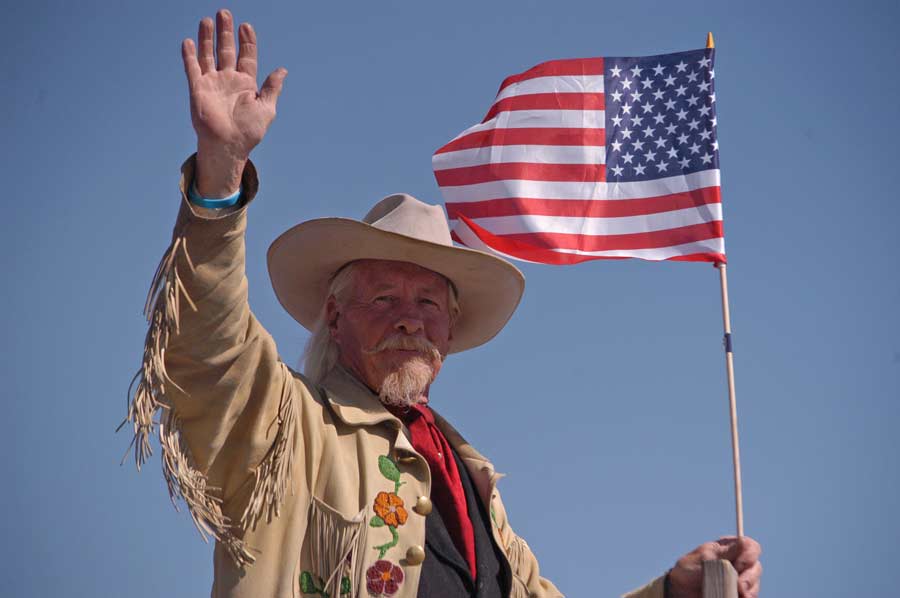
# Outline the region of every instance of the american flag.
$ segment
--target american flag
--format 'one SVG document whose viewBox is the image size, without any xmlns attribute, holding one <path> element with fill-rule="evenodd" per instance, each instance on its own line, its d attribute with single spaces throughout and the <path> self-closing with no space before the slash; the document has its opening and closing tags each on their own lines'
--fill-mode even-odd
<svg viewBox="0 0 900 598">
<path fill-rule="evenodd" d="M 629 258 L 725 262 L 714 85 L 713 48 L 654 56 L 552 60 L 505 79 L 484 120 L 461 133 L 432 156 L 436 180 L 442 191 L 455 240 L 467 246 L 527 261 L 554 264 L 572 264 L 587 260 Z"/>
</svg>

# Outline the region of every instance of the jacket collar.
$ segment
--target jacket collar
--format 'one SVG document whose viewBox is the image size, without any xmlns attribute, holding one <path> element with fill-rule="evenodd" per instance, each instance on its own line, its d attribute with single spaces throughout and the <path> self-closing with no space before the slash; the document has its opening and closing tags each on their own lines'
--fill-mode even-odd
<svg viewBox="0 0 900 598">
<path fill-rule="evenodd" d="M 402 422 L 387 410 L 376 395 L 350 372 L 338 364 L 326 377 L 323 383 L 328 402 L 340 420 L 348 425 L 359 426 L 375 425 L 390 421 L 398 431 L 396 447 L 416 454 L 406 434 L 401 432 L 404 428 Z M 482 500 L 488 505 L 496 482 L 506 474 L 497 473 L 492 463 L 467 442 L 458 431 L 433 409 L 436 423 L 467 468 Z"/>
</svg>

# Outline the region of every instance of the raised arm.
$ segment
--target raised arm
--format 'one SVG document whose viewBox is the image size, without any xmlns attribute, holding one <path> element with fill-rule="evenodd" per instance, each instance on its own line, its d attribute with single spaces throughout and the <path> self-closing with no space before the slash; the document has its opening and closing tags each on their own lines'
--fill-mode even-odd
<svg viewBox="0 0 900 598">
<path fill-rule="evenodd" d="M 223 10 L 217 14 L 218 66 L 213 55 L 212 20 L 206 17 L 199 25 L 199 57 L 191 40 L 183 41 L 182 53 L 190 91 L 192 122 L 197 133 L 198 151 L 182 167 L 181 202 L 172 240 L 154 276 L 145 309 L 149 324 L 141 367 L 136 376 L 127 418 L 134 430 L 134 454 L 139 468 L 151 454 L 150 434 L 158 428 L 165 477 L 173 499 L 184 499 L 199 530 L 218 539 L 239 564 L 254 560 L 241 541 L 242 532 L 276 507 L 288 479 L 285 464 L 296 418 L 291 371 L 278 359 L 275 342 L 250 311 L 247 299 L 244 237 L 247 209 L 259 185 L 249 155 L 271 125 L 286 69 L 273 71 L 258 93 L 256 83 L 256 36 L 250 24 L 240 26 L 240 56 L 236 58 L 231 14 Z M 213 214 L 190 203 L 187 190 L 196 180 L 197 194 L 209 198 L 224 197 L 242 187 L 242 198 L 238 205 Z"/>
</svg>

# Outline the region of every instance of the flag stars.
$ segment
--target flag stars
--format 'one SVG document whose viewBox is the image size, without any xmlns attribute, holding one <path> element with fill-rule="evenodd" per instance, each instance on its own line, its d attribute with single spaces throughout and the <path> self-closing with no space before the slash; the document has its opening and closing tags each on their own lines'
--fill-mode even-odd
<svg viewBox="0 0 900 598">
<path fill-rule="evenodd" d="M 653 93 L 654 100 L 658 100 L 657 101 L 661 100 L 664 96 L 664 92 L 661 90 L 654 90 Z"/>
<path fill-rule="evenodd" d="M 642 80 L 641 83 L 643 85 L 643 89 L 648 89 L 652 88 L 652 81 L 649 77 Z"/>
<path fill-rule="evenodd" d="M 653 134 L 653 130 L 649 125 L 642 131 L 643 133 L 645 138 L 650 138 Z"/>
<path fill-rule="evenodd" d="M 666 82 L 666 87 L 673 86 L 674 86 L 676 80 L 674 76 L 670 75 L 664 79 L 665 84 Z"/>
<path fill-rule="evenodd" d="M 643 150 L 643 146 L 645 142 L 643 141 L 637 140 L 632 143 L 636 152 L 644 151 Z"/>
<path fill-rule="evenodd" d="M 673 148 L 671 148 L 667 150 L 667 156 L 671 159 L 677 159 L 678 155 L 676 150 Z"/>
<path fill-rule="evenodd" d="M 675 89 L 675 91 L 677 96 L 682 96 L 686 93 L 687 89 L 687 88 L 682 85 Z"/>
<path fill-rule="evenodd" d="M 626 128 L 621 131 L 622 137 L 624 139 L 631 139 L 631 136 L 632 132 L 630 129 Z"/>
<path fill-rule="evenodd" d="M 649 149 L 646 153 L 646 158 L 648 162 L 650 162 L 655 161 L 656 157 L 656 152 Z"/>
<path fill-rule="evenodd" d="M 693 95 L 686 99 L 686 100 L 688 104 L 692 107 L 695 107 L 699 99 L 697 96 Z"/>
<path fill-rule="evenodd" d="M 664 67 L 662 67 L 662 65 L 658 63 L 656 67 L 653 67 L 654 74 L 657 76 L 661 76 L 662 75 L 664 71 Z"/>
<path fill-rule="evenodd" d="M 645 171 L 646 167 L 646 166 L 638 164 L 634 166 L 635 174 L 639 175 L 643 175 Z"/>
<path fill-rule="evenodd" d="M 656 167 L 658 171 L 659 172 L 665 172 L 668 166 L 668 163 L 661 161 L 656 164 Z"/>
<path fill-rule="evenodd" d="M 642 126 L 643 122 L 642 123 L 644 117 L 635 115 L 632 119 L 632 124 L 637 127 Z"/>
<path fill-rule="evenodd" d="M 707 116 L 711 110 L 712 109 L 708 106 L 702 106 L 699 108 L 699 112 L 701 116 Z"/>
<path fill-rule="evenodd" d="M 719 148 L 719 144 L 717 140 L 712 143 L 712 148 L 714 151 L 718 151 Z"/>
<path fill-rule="evenodd" d="M 613 151 L 618 152 L 620 151 L 622 146 L 622 142 L 614 140 L 611 144 Z"/>
<path fill-rule="evenodd" d="M 699 153 L 700 146 L 695 142 L 694 144 L 693 144 L 688 148 L 692 154 L 696 154 Z"/>
<path fill-rule="evenodd" d="M 617 127 L 621 126 L 622 118 L 622 117 L 617 116 L 613 116 L 611 119 L 613 123 L 614 126 Z"/>
<path fill-rule="evenodd" d="M 683 108 L 676 113 L 676 115 L 679 121 L 684 120 L 686 120 L 687 113 Z"/>
<path fill-rule="evenodd" d="M 677 139 L 681 145 L 685 145 L 689 139 L 689 136 L 684 133 L 682 133 Z"/>
<path fill-rule="evenodd" d="M 611 70 L 611 76 L 614 77 L 619 77 L 621 73 L 622 69 L 621 70 L 618 66 L 614 66 Z"/>
<path fill-rule="evenodd" d="M 682 169 L 687 169 L 690 163 L 690 159 L 686 158 L 683 158 L 678 161 Z"/>
<path fill-rule="evenodd" d="M 715 93 L 711 93 L 709 96 L 710 101 L 711 105 L 713 103 L 715 103 L 716 99 Z"/>
<path fill-rule="evenodd" d="M 637 65 L 635 65 L 630 71 L 635 78 L 639 77 L 639 76 L 643 69 L 642 69 Z"/>
<path fill-rule="evenodd" d="M 699 134 L 701 138 L 701 140 L 705 141 L 709 140 L 710 137 L 712 133 L 710 130 L 701 130 Z"/>
<path fill-rule="evenodd" d="M 688 126 L 691 131 L 696 130 L 699 126 L 700 122 L 695 119 L 692 119 L 691 121 L 687 123 Z"/>
<path fill-rule="evenodd" d="M 685 71 L 688 65 L 682 60 L 682 61 L 675 65 L 675 69 L 676 68 L 678 73 L 681 73 Z"/>
<path fill-rule="evenodd" d="M 700 60 L 699 60 L 698 64 L 700 68 L 707 68 L 709 65 L 711 61 L 709 57 L 705 57 Z"/>
<path fill-rule="evenodd" d="M 698 86 L 699 90 L 702 92 L 707 92 L 710 86 L 710 83 L 706 81 L 702 81 Z"/>
<path fill-rule="evenodd" d="M 633 155 L 628 152 L 622 155 L 623 164 L 624 163 L 626 163 L 631 164 L 634 157 Z"/>
<path fill-rule="evenodd" d="M 666 140 L 666 139 L 660 136 L 660 137 L 655 138 L 654 143 L 658 149 L 662 149 L 665 145 L 667 141 Z"/>
<path fill-rule="evenodd" d="M 638 103 L 640 100 L 642 96 L 642 94 L 641 94 L 636 91 L 630 94 L 631 96 L 631 101 L 634 103 Z"/>
<path fill-rule="evenodd" d="M 623 89 L 631 89 L 631 85 L 632 81 L 626 78 L 622 80 L 622 85 Z"/>
<path fill-rule="evenodd" d="M 687 75 L 687 79 L 689 83 L 694 83 L 696 82 L 698 77 L 698 73 L 697 72 L 692 71 Z"/>
<path fill-rule="evenodd" d="M 652 111 L 653 107 L 653 105 L 649 102 L 645 102 L 642 106 L 645 115 L 646 114 Z"/>
<path fill-rule="evenodd" d="M 677 127 L 675 124 L 670 124 L 665 127 L 667 134 L 671 136 L 675 134 Z"/>
<path fill-rule="evenodd" d="M 663 114 L 657 114 L 653 115 L 653 117 L 655 124 L 659 125 L 664 123 L 665 117 Z"/>
<path fill-rule="evenodd" d="M 674 111 L 676 103 L 675 101 L 670 99 L 671 100 L 666 101 L 664 104 L 667 110 L 672 110 Z"/>
<path fill-rule="evenodd" d="M 618 103 L 623 95 L 622 93 L 617 90 L 611 94 L 611 96 L 614 102 Z"/>
<path fill-rule="evenodd" d="M 704 155 L 700 156 L 701 161 L 702 160 L 703 164 L 711 164 L 713 155 L 712 157 L 707 151 Z"/>
<path fill-rule="evenodd" d="M 612 170 L 615 176 L 621 176 L 623 172 L 624 168 L 619 166 L 614 166 L 613 165 Z"/>
</svg>

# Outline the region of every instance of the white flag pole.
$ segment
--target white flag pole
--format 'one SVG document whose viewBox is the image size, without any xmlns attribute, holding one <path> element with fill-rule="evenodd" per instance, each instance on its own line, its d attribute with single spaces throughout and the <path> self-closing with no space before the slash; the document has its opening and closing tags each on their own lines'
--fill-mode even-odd
<svg viewBox="0 0 900 598">
<path fill-rule="evenodd" d="M 740 456 L 734 376 L 732 342 L 726 266 L 722 261 L 715 264 L 720 274 L 720 280 L 724 334 L 724 343 L 730 411 L 730 416 L 736 511 L 736 518 L 737 536 L 741 538 L 744 534 L 743 525 L 743 507 Z M 714 48 L 714 41 L 711 31 L 707 37 L 706 48 Z"/>
</svg>

